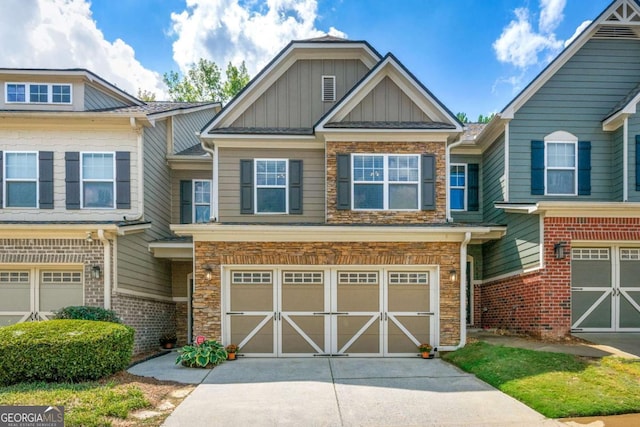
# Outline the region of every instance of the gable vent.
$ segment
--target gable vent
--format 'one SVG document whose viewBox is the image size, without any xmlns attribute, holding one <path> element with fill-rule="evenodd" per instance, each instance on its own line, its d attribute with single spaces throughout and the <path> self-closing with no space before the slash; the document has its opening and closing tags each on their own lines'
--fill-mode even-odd
<svg viewBox="0 0 640 427">
<path fill-rule="evenodd" d="M 335 102 L 336 100 L 335 76 L 322 76 L 322 102 Z"/>
<path fill-rule="evenodd" d="M 622 38 L 627 39 L 640 39 L 640 38 L 636 32 L 632 27 L 626 26 L 601 26 L 593 36 L 599 38 L 614 39 L 618 39 Z"/>
</svg>

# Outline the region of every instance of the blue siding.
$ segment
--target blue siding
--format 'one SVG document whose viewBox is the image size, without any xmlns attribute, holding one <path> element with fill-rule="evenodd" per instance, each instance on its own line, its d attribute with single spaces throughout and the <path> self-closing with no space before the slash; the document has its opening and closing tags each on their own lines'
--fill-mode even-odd
<svg viewBox="0 0 640 427">
<path fill-rule="evenodd" d="M 612 176 L 611 180 L 612 186 L 612 195 L 611 193 L 612 200 L 619 201 L 623 201 L 623 128 L 622 126 L 612 133 L 611 138 L 611 171 Z"/>
<path fill-rule="evenodd" d="M 482 158 L 483 172 L 481 175 L 481 185 L 483 189 L 483 196 L 481 199 L 481 208 L 484 214 L 484 222 L 500 223 L 504 223 L 503 211 L 494 208 L 494 202 L 505 201 L 504 186 L 504 135 L 501 135 L 483 154 Z"/>
<path fill-rule="evenodd" d="M 628 125 L 629 136 L 628 139 L 629 148 L 628 152 L 629 166 L 628 174 L 629 192 L 629 201 L 634 202 L 640 202 L 640 191 L 636 191 L 636 172 L 636 135 L 640 135 L 640 115 L 636 114 L 629 118 Z"/>
</svg>

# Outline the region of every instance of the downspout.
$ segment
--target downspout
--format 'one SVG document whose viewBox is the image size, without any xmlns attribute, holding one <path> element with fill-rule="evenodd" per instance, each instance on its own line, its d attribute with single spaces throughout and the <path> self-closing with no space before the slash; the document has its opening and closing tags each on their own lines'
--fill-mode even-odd
<svg viewBox="0 0 640 427">
<path fill-rule="evenodd" d="M 471 233 L 466 231 L 465 237 L 461 244 L 460 251 L 460 342 L 457 348 L 461 348 L 465 346 L 466 342 L 466 284 L 467 280 L 466 275 L 467 246 L 471 238 Z"/>
<path fill-rule="evenodd" d="M 623 124 L 623 202 L 627 202 L 629 193 L 628 184 L 629 179 L 628 178 L 628 117 L 625 117 Z"/>
<path fill-rule="evenodd" d="M 102 244 L 104 248 L 104 271 L 103 275 L 104 289 L 104 309 L 111 309 L 111 244 L 109 240 L 105 235 L 103 229 L 98 229 L 97 232 L 98 237 Z"/>
<path fill-rule="evenodd" d="M 509 154 L 510 132 L 509 121 L 505 125 L 505 133 L 504 156 L 504 169 L 505 167 L 504 174 L 504 202 L 508 202 L 510 198 L 509 178 L 510 174 L 509 170 L 510 166 Z"/>
<path fill-rule="evenodd" d="M 218 221 L 218 179 L 218 152 L 217 145 L 214 145 L 213 149 L 207 147 L 203 140 L 201 144 L 203 148 L 206 152 L 210 153 L 212 157 L 212 186 L 211 190 L 212 192 L 211 196 L 213 205 L 210 211 L 210 221 L 214 222 Z"/>
<path fill-rule="evenodd" d="M 446 145 L 445 154 L 445 161 L 446 197 L 446 213 L 446 222 L 454 222 L 451 216 L 450 199 L 450 159 L 451 149 L 456 147 L 462 144 L 462 141 L 458 141 L 451 144 Z"/>
</svg>

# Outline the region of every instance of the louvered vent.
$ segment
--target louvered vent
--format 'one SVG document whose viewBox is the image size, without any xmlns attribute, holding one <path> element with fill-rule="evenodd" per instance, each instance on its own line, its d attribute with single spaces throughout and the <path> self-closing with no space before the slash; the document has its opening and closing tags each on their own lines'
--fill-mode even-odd
<svg viewBox="0 0 640 427">
<path fill-rule="evenodd" d="M 594 37 L 600 38 L 613 39 L 617 39 L 621 38 L 628 39 L 640 39 L 636 31 L 632 27 L 628 26 L 611 26 L 607 25 L 605 26 L 601 26 L 595 34 Z"/>
<path fill-rule="evenodd" d="M 335 102 L 336 98 L 335 76 L 322 76 L 322 102 Z"/>
</svg>

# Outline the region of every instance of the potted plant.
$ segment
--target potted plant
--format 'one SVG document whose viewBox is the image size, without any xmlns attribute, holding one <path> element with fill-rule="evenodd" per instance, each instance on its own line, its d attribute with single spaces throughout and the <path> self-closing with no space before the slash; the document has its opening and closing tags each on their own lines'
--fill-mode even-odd
<svg viewBox="0 0 640 427">
<path fill-rule="evenodd" d="M 169 349 L 173 348 L 177 342 L 177 337 L 175 333 L 176 332 L 167 332 L 160 336 L 159 341 L 162 348 Z"/>
<path fill-rule="evenodd" d="M 433 348 L 430 344 L 426 343 L 423 343 L 418 346 L 419 351 L 421 354 L 422 358 L 427 359 L 432 358 L 431 352 Z"/>
<path fill-rule="evenodd" d="M 230 344 L 225 347 L 225 349 L 227 353 L 227 359 L 230 360 L 236 360 L 236 353 L 239 352 L 240 348 L 235 344 Z"/>
</svg>

